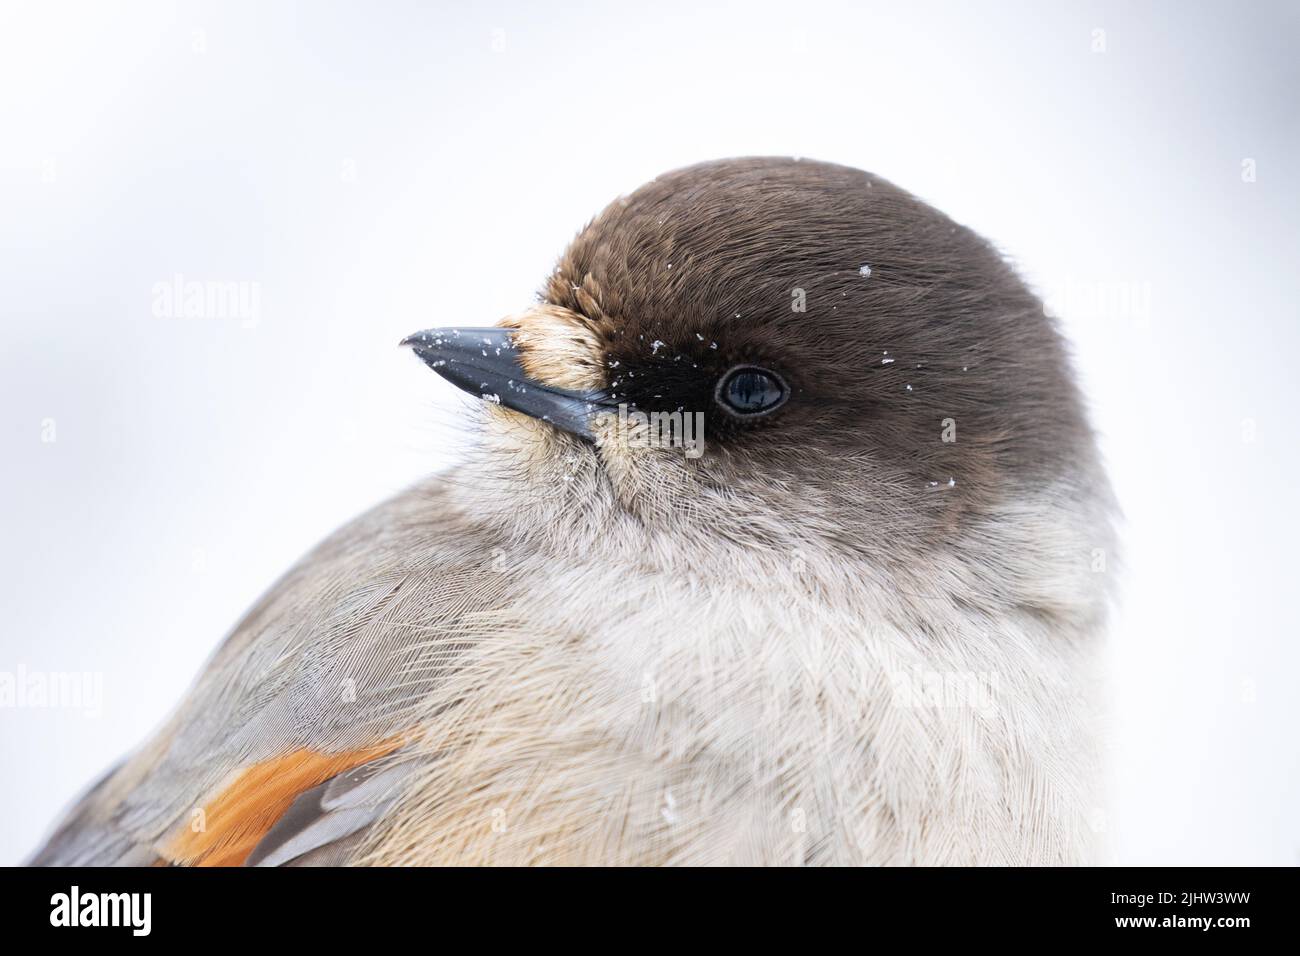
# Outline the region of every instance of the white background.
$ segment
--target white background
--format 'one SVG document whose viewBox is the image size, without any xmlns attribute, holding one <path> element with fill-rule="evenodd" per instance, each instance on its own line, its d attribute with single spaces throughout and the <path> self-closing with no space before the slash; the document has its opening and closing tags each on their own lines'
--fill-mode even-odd
<svg viewBox="0 0 1300 956">
<path fill-rule="evenodd" d="M 661 172 L 709 157 L 786 153 L 850 163 L 888 177 L 995 240 L 1063 313 L 1125 513 L 1124 605 L 1113 630 L 1115 763 L 1109 833 L 1120 862 L 1294 864 L 1300 857 L 1295 549 L 1300 21 L 1296 3 L 830 4 L 801 1 L 763 5 L 478 3 L 458 11 L 429 4 L 14 4 L 0 6 L 0 532 L 0 671 L 92 671 L 103 675 L 102 711 L 0 708 L 0 863 L 20 861 L 74 794 L 159 723 L 226 629 L 301 552 L 343 521 L 454 456 L 462 399 L 395 346 L 401 335 L 435 324 L 487 324 L 527 303 L 568 238 L 607 201 Z M 155 317 L 152 288 L 179 273 L 187 279 L 260 283 L 259 321 Z"/>
</svg>

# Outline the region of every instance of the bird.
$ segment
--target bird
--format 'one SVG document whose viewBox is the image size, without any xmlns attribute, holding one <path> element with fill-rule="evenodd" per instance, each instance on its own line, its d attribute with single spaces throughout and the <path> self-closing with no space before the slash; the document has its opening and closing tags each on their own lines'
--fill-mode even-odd
<svg viewBox="0 0 1300 956">
<path fill-rule="evenodd" d="M 470 395 L 473 442 L 455 466 L 426 478 L 335 532 L 284 575 L 225 638 L 166 724 L 75 803 L 30 862 L 38 865 L 287 866 L 324 865 L 1078 865 L 1104 854 L 1104 648 L 1116 508 L 1063 332 L 1006 256 L 979 235 L 891 182 L 856 168 L 803 158 L 756 157 L 709 161 L 670 172 L 615 200 L 575 235 L 530 306 L 465 327 L 441 321 L 402 342 L 422 364 Z"/>
</svg>

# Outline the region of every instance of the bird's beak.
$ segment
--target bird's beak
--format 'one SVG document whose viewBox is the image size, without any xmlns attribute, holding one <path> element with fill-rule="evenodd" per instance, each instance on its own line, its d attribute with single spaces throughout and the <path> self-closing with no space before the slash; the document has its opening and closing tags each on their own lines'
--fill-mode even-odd
<svg viewBox="0 0 1300 956">
<path fill-rule="evenodd" d="M 549 423 L 565 431 L 590 439 L 594 437 L 590 426 L 593 416 L 616 409 L 604 392 L 570 390 L 544 384 L 528 376 L 519 362 L 519 352 L 512 339 L 514 330 L 500 327 L 483 328 L 444 328 L 421 331 L 407 337 L 399 344 L 410 347 L 423 362 L 454 385 L 479 397 Z"/>
</svg>

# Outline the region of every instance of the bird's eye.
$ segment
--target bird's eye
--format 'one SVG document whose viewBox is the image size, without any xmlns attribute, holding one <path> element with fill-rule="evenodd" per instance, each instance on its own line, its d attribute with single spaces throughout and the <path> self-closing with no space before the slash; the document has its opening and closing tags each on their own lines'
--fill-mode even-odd
<svg viewBox="0 0 1300 956">
<path fill-rule="evenodd" d="M 740 417 L 753 417 L 771 412 L 784 403 L 788 397 L 789 391 L 785 383 L 776 373 L 754 366 L 740 366 L 728 372 L 719 382 L 716 393 L 717 400 L 728 412 Z"/>
</svg>

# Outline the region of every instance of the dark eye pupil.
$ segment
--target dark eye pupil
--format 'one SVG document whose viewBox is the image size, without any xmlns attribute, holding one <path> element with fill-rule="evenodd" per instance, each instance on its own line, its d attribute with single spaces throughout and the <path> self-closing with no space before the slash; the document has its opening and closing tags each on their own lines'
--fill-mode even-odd
<svg viewBox="0 0 1300 956">
<path fill-rule="evenodd" d="M 722 393 L 727 404 L 735 411 L 742 414 L 754 414 L 772 409 L 784 399 L 785 391 L 783 384 L 774 376 L 759 369 L 749 368 L 737 370 L 731 374 L 725 383 Z"/>
</svg>

